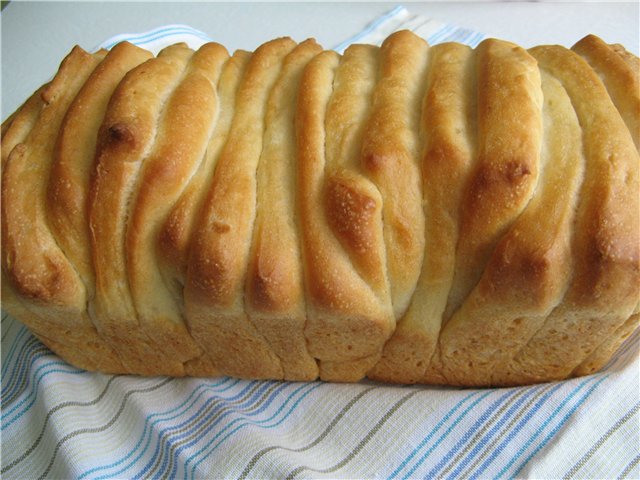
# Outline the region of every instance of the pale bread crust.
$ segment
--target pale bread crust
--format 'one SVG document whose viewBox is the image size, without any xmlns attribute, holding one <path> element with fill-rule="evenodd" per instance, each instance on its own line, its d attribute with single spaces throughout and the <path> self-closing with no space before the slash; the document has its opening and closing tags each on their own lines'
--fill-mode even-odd
<svg viewBox="0 0 640 480">
<path fill-rule="evenodd" d="M 126 43 L 92 55 L 75 48 L 52 79 L 2 124 L 2 302 L 8 311 L 23 321 L 44 344 L 78 367 L 104 372 L 307 380 L 356 381 L 364 377 L 391 382 L 478 386 L 527 384 L 592 373 L 603 367 L 638 325 L 640 305 L 640 161 L 638 153 L 638 59 L 623 48 L 589 36 L 572 47 L 537 47 L 528 51 L 510 43 L 490 38 L 475 49 L 452 43 L 432 47 L 406 30 L 390 36 L 381 47 L 354 45 L 341 56 L 310 41 L 273 40 L 252 53 L 239 51 L 230 57 L 222 46 L 210 42 L 195 52 L 180 44 L 167 48 L 156 57 Z"/>
</svg>

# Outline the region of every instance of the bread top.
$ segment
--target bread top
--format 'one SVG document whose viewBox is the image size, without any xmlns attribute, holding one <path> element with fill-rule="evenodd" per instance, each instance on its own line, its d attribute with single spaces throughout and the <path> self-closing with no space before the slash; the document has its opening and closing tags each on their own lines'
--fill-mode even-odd
<svg viewBox="0 0 640 480">
<path fill-rule="evenodd" d="M 640 105 L 637 57 L 590 35 L 570 49 L 554 46 L 527 49 L 491 38 L 474 49 L 456 44 L 429 45 L 407 31 L 394 33 L 379 47 L 353 44 L 343 55 L 324 50 L 312 40 L 273 39 L 253 52 L 228 53 L 220 44 L 208 43 L 195 52 L 179 43 L 154 56 L 127 43 L 93 54 L 74 48 L 57 75 L 2 124 L 2 270 L 13 296 L 40 313 L 51 309 L 64 332 L 63 313 L 73 315 L 118 352 L 128 370 L 180 374 L 215 368 L 197 334 L 212 319 L 273 362 L 273 372 L 295 379 L 295 365 L 305 365 L 304 379 L 315 373 L 314 361 L 328 379 L 357 378 L 373 368 L 378 376 L 393 381 L 402 365 L 412 365 L 403 380 L 467 384 L 514 383 L 567 376 L 626 324 L 640 304 L 639 171 L 638 149 Z M 241 359 L 232 342 L 218 347 Z M 291 331 L 291 344 L 278 326 Z"/>
</svg>

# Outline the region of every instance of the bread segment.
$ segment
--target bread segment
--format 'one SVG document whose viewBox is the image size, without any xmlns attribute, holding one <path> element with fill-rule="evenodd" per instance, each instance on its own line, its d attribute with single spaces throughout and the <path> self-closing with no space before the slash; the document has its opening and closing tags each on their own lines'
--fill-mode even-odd
<svg viewBox="0 0 640 480">
<path fill-rule="evenodd" d="M 299 92 L 296 117 L 298 168 L 298 191 L 307 301 L 307 323 L 305 331 L 310 353 L 320 361 L 320 377 L 327 380 L 353 381 L 361 378 L 379 357 L 383 343 L 389 336 L 395 324 L 387 284 L 384 274 L 385 263 L 381 221 L 380 193 L 359 171 L 359 126 L 353 121 L 366 114 L 368 98 L 373 87 L 372 81 L 351 85 L 340 85 L 341 78 L 347 82 L 357 80 L 349 77 L 362 69 L 375 72 L 375 66 L 368 63 L 377 50 L 366 47 L 352 47 L 343 61 L 334 52 L 323 52 L 311 61 L 304 71 Z"/>
<path fill-rule="evenodd" d="M 586 60 L 598 75 L 604 84 L 613 102 L 627 126 L 635 143 L 636 149 L 640 149 L 640 63 L 637 58 L 631 55 L 621 46 L 615 47 L 607 44 L 601 39 L 593 35 L 588 35 L 574 45 L 572 49 Z"/>
<path fill-rule="evenodd" d="M 359 276 L 369 285 L 375 295 L 387 302 L 389 295 L 382 222 L 382 198 L 375 184 L 369 180 L 362 170 L 361 159 L 366 122 L 370 115 L 374 89 L 378 79 L 379 48 L 368 45 L 352 45 L 345 52 L 335 72 L 332 94 L 328 102 L 325 123 L 326 136 L 325 143 L 324 189 L 322 201 L 325 217 L 332 234 L 338 241 Z"/>
<path fill-rule="evenodd" d="M 157 260 L 155 248 L 160 230 L 168 214 L 202 161 L 208 142 L 216 121 L 218 108 L 216 91 L 217 81 L 228 54 L 220 44 L 208 43 L 195 52 L 189 61 L 182 79 L 167 101 L 157 127 L 156 142 L 141 168 L 137 189 L 131 201 L 132 207 L 126 233 L 126 264 L 133 302 L 142 330 L 173 359 L 183 363 L 201 356 L 202 352 L 188 331 L 182 313 L 180 304 L 176 302 L 164 282 Z M 206 364 L 196 367 L 206 372 L 214 370 L 206 355 L 200 361 Z"/>
<path fill-rule="evenodd" d="M 288 380 L 312 380 L 318 377 L 318 368 L 315 359 L 308 353 L 304 331 L 306 316 L 298 221 L 295 193 L 296 179 L 295 122 L 295 103 L 290 100 L 297 97 L 299 81 L 304 68 L 322 49 L 315 41 L 309 40 L 300 44 L 285 57 L 282 71 L 270 95 L 265 116 L 264 146 L 261 154 L 257 172 L 257 208 L 247 275 L 245 306 L 250 319 L 257 329 L 266 339 L 282 364 L 284 378 Z"/>
<path fill-rule="evenodd" d="M 407 312 L 400 320 L 393 335 L 385 345 L 381 360 L 368 375 L 374 379 L 403 383 L 416 383 L 422 381 L 438 340 L 443 314 L 453 279 L 456 245 L 458 241 L 460 204 L 475 162 L 476 124 L 476 56 L 470 47 L 454 43 L 444 43 L 429 49 L 429 67 L 424 98 L 421 102 L 421 129 L 425 144 L 422 156 L 421 174 L 425 223 L 425 238 L 424 257 L 418 282 Z"/>
<path fill-rule="evenodd" d="M 237 51 L 226 61 L 219 77 L 216 92 L 218 107 L 216 122 L 208 144 L 203 161 L 169 214 L 158 236 L 158 264 L 162 271 L 166 285 L 174 296 L 176 302 L 184 306 L 183 289 L 186 279 L 189 247 L 193 232 L 196 227 L 198 216 L 204 201 L 208 194 L 218 159 L 226 141 L 234 115 L 237 91 L 250 57 L 249 52 Z"/>
<path fill-rule="evenodd" d="M 464 385 L 495 385 L 504 382 L 500 367 L 508 363 L 541 327 L 551 310 L 562 301 L 572 274 L 571 235 L 579 188 L 583 178 L 584 164 L 580 126 L 569 97 L 559 81 L 541 70 L 542 88 L 544 96 L 543 115 L 544 141 L 541 154 L 539 183 L 529 204 L 497 244 L 479 282 L 445 327 L 440 340 L 443 375 L 448 382 Z"/>
<path fill-rule="evenodd" d="M 506 370 L 505 377 L 516 383 L 565 378 L 606 339 L 610 337 L 634 312 L 640 296 L 640 259 L 639 178 L 640 160 L 628 130 L 596 73 L 576 54 L 563 47 L 535 47 L 531 51 L 542 67 L 559 80 L 568 93 L 582 128 L 585 159 L 585 175 L 580 194 L 572 248 L 575 267 L 571 284 L 562 303 L 552 311 L 543 326 L 518 354 Z"/>
<path fill-rule="evenodd" d="M 15 138 L 8 138 L 12 133 L 8 132 L 3 140 L 3 151 L 9 142 L 19 141 L 11 151 L 2 172 L 2 248 L 3 290 L 21 300 L 13 302 L 8 299 L 7 306 L 17 308 L 19 318 L 35 331 L 58 340 L 67 359 L 89 368 L 112 372 L 122 371 L 119 358 L 109 346 L 102 341 L 86 313 L 86 290 L 77 272 L 58 246 L 49 228 L 46 207 L 47 182 L 53 159 L 56 138 L 68 106 L 105 54 L 91 55 L 76 47 L 63 61 L 56 76 L 40 93 L 42 102 L 33 102 L 34 111 L 40 110 L 37 120 L 34 112 L 26 111 L 25 126 L 15 130 Z M 20 114 L 13 122 L 19 121 Z M 32 129 L 27 133 L 30 124 Z"/>
<path fill-rule="evenodd" d="M 387 276 L 395 318 L 399 319 L 406 311 L 414 291 L 423 261 L 425 245 L 424 216 L 422 205 L 422 185 L 419 160 L 423 141 L 420 125 L 421 107 L 425 89 L 428 45 L 419 37 L 407 31 L 402 31 L 389 36 L 382 45 L 379 54 L 378 80 L 373 91 L 371 109 L 365 122 L 361 155 L 363 169 L 379 190 L 381 198 Z"/>
<path fill-rule="evenodd" d="M 91 74 L 71 104 L 64 118 L 56 144 L 54 158 L 47 190 L 47 213 L 52 231 L 60 247 L 79 274 L 88 292 L 89 297 L 93 296 L 95 283 L 90 251 L 87 200 L 91 173 L 93 172 L 98 130 L 104 118 L 108 103 L 116 87 L 127 72 L 152 57 L 150 53 L 131 44 L 124 42 L 113 48 Z"/>
<path fill-rule="evenodd" d="M 256 171 L 263 147 L 264 119 L 269 94 L 280 72 L 283 59 L 296 45 L 291 39 L 284 38 L 272 41 L 260 47 L 251 57 L 237 94 L 236 109 L 227 141 L 219 159 L 209 194 L 201 211 L 198 224 L 191 244 L 185 291 L 185 307 L 189 328 L 223 374 L 256 378 L 282 378 L 283 374 L 280 360 L 247 316 L 244 305 L 244 286 L 256 209 Z"/>
<path fill-rule="evenodd" d="M 504 41 L 489 39 L 478 45 L 478 107 L 477 124 L 478 140 L 477 152 L 478 163 L 461 205 L 461 230 L 456 255 L 455 275 L 445 314 L 447 319 L 457 310 L 477 282 L 492 251 L 501 236 L 522 211 L 530 199 L 537 184 L 542 131 L 541 111 L 542 97 L 539 72 L 535 60 L 522 48 Z"/>
<path fill-rule="evenodd" d="M 166 49 L 154 58 L 131 70 L 117 87 L 112 97 L 99 133 L 96 154 L 96 168 L 89 197 L 89 220 L 92 254 L 96 277 L 96 296 L 90 304 L 91 312 L 97 323 L 99 332 L 120 352 L 126 367 L 131 372 L 150 374 L 184 375 L 184 368 L 181 359 L 172 356 L 165 346 L 154 342 L 141 325 L 133 301 L 127 267 L 126 234 L 141 167 L 157 142 L 158 124 L 162 117 L 165 105 L 171 94 L 179 83 L 187 63 L 193 52 L 184 45 L 175 45 Z"/>
<path fill-rule="evenodd" d="M 479 44 L 477 52 L 478 83 L 477 124 L 477 163 L 461 203 L 460 230 L 456 251 L 454 276 L 443 319 L 443 330 L 430 365 L 426 372 L 425 381 L 435 383 L 450 382 L 446 376 L 448 352 L 455 353 L 455 348 L 449 349 L 448 344 L 456 335 L 446 336 L 447 322 L 460 307 L 481 278 L 484 269 L 499 240 L 522 212 L 530 200 L 538 181 L 542 130 L 540 73 L 534 59 L 524 49 L 504 41 L 489 39 Z"/>
</svg>

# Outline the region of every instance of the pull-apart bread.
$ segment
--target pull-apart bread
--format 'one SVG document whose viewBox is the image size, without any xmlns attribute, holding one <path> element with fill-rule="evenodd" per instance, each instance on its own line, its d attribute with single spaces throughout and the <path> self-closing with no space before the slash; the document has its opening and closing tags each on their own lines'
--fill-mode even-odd
<svg viewBox="0 0 640 480">
<path fill-rule="evenodd" d="M 583 375 L 600 369 L 639 323 L 640 279 L 640 93 L 638 57 L 589 35 L 571 49 L 545 45 L 527 50 L 508 42 L 488 39 L 474 49 L 453 42 L 432 46 L 406 30 L 392 35 L 380 47 L 353 44 L 343 55 L 324 50 L 312 40 L 276 39 L 252 51 L 229 52 L 212 42 L 195 51 L 178 43 L 155 56 L 126 42 L 91 55 L 76 46 L 63 61 L 57 74 L 2 124 L 2 307 L 27 325 L 41 341 L 73 365 L 90 370 L 147 375 L 230 376 L 295 380 L 357 381 L 365 377 L 388 382 L 481 386 L 526 384 Z"/>
</svg>

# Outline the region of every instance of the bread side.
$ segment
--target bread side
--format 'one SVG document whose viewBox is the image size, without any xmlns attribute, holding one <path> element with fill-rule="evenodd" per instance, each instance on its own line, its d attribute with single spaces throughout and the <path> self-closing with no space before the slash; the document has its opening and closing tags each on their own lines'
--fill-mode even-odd
<svg viewBox="0 0 640 480">
<path fill-rule="evenodd" d="M 574 262 L 573 278 L 562 303 L 552 311 L 543 326 L 517 355 L 506 369 L 505 376 L 518 382 L 565 378 L 608 337 L 612 335 L 632 314 L 638 303 L 640 279 L 639 257 L 640 233 L 639 174 L 640 160 L 628 130 L 597 74 L 576 54 L 561 47 L 537 47 L 531 51 L 542 67 L 560 80 L 570 97 L 582 129 L 585 158 L 585 173 L 574 225 L 572 250 Z"/>
<path fill-rule="evenodd" d="M 464 302 L 447 323 L 441 338 L 447 380 L 481 385 L 501 383 L 501 377 L 495 373 L 500 366 L 509 362 L 539 329 L 550 311 L 562 301 L 569 282 L 572 266 L 570 246 L 571 231 L 579 187 L 583 176 L 583 159 L 579 125 L 569 99 L 560 83 L 542 71 L 542 89 L 545 100 L 542 110 L 544 139 L 540 160 L 540 176 L 535 193 L 522 212 L 496 245 L 479 281 Z"/>
</svg>

